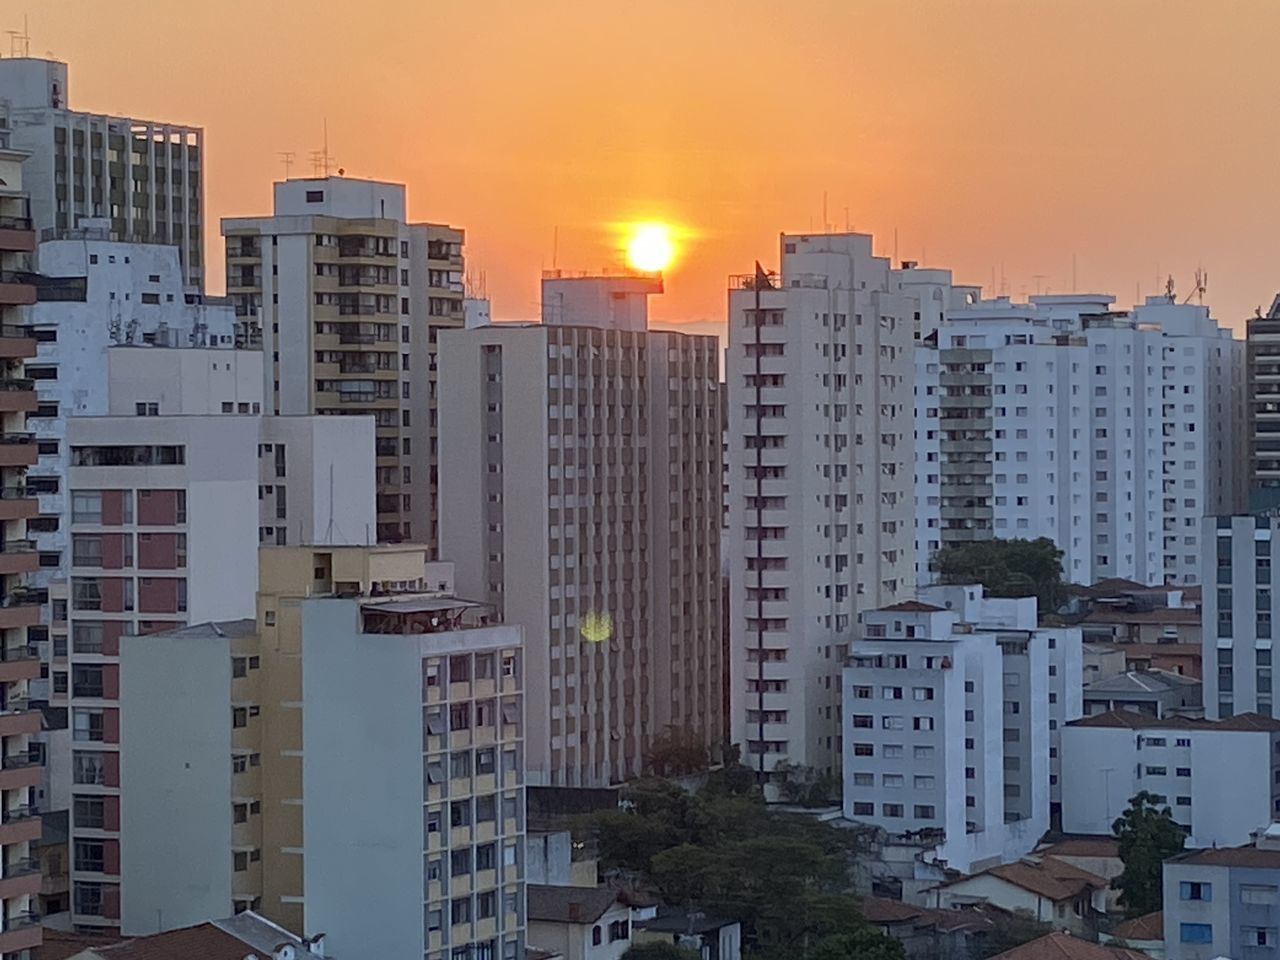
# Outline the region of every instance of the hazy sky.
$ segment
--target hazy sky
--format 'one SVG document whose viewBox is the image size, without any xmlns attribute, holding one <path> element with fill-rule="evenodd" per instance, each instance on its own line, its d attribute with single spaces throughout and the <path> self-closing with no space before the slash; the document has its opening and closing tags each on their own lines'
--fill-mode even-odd
<svg viewBox="0 0 1280 960">
<path fill-rule="evenodd" d="M 295 151 L 294 174 L 308 174 L 327 118 L 330 152 L 349 175 L 407 181 L 412 217 L 465 226 L 469 265 L 484 273 L 496 318 L 536 316 L 540 268 L 551 266 L 557 225 L 559 267 L 591 269 L 618 262 L 614 223 L 639 219 L 672 221 L 690 234 L 652 312 L 662 322 L 724 323 L 726 275 L 776 263 L 779 231 L 821 229 L 824 191 L 830 225 L 874 232 L 879 253 L 909 258 L 953 269 L 960 280 L 990 285 L 993 273 L 1012 296 L 1070 287 L 1074 253 L 1079 289 L 1115 292 L 1123 306 L 1157 289 L 1158 270 L 1189 292 L 1198 263 L 1209 272 L 1208 298 L 1220 318 L 1235 325 L 1280 289 L 1273 237 L 1280 212 L 1276 60 L 1280 0 L 882 0 L 648 0 L 644 3 L 603 0 L 114 0 L 0 0 L 0 29 L 16 28 L 30 14 L 31 52 L 69 61 L 71 106 L 205 126 L 211 275 L 220 274 L 219 216 L 268 213 L 271 181 L 284 175 L 279 151 Z"/>
</svg>

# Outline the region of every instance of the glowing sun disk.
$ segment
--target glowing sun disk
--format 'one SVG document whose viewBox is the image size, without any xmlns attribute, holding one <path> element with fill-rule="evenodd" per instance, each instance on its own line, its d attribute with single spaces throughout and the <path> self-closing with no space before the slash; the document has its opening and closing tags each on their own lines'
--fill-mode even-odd
<svg viewBox="0 0 1280 960">
<path fill-rule="evenodd" d="M 637 227 L 630 240 L 627 248 L 628 260 L 633 268 L 646 272 L 658 272 L 668 267 L 674 259 L 676 250 L 669 227 L 661 224 L 645 224 Z"/>
</svg>

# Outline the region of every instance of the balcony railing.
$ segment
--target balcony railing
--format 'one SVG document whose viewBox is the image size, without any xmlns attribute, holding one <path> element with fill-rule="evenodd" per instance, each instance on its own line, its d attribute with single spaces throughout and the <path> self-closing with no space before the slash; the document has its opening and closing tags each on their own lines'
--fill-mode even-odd
<svg viewBox="0 0 1280 960">
<path fill-rule="evenodd" d="M 0 229 L 25 230 L 30 230 L 34 227 L 32 219 L 28 217 L 6 216 L 0 216 Z"/>
<path fill-rule="evenodd" d="M 11 392 L 29 392 L 35 389 L 35 385 L 34 380 L 23 378 L 0 380 L 0 391 Z"/>
<path fill-rule="evenodd" d="M 0 769 L 10 770 L 13 769 L 23 769 L 39 765 L 41 761 L 38 755 L 34 753 L 18 753 L 1 758 L 0 761 Z"/>
<path fill-rule="evenodd" d="M 14 338 L 25 339 L 33 336 L 33 329 L 30 325 L 10 324 L 0 324 L 0 338 Z"/>
<path fill-rule="evenodd" d="M 0 270 L 0 283 L 14 284 L 33 285 L 37 275 L 29 271 Z"/>
<path fill-rule="evenodd" d="M 12 487 L 0 487 L 0 500 L 8 500 L 29 499 L 35 496 L 35 493 L 31 491 L 25 486 L 14 486 Z"/>
<path fill-rule="evenodd" d="M 29 820 L 40 816 L 41 812 L 37 806 L 33 805 L 24 805 L 4 811 L 0 815 L 0 823 L 11 823 Z"/>
<path fill-rule="evenodd" d="M 41 869 L 41 864 L 37 859 L 31 858 L 21 858 L 12 861 L 5 865 L 3 874 L 4 878 L 10 878 L 35 873 L 39 873 Z"/>
<path fill-rule="evenodd" d="M 23 912 L 7 918 L 0 918 L 0 932 L 9 932 L 27 928 L 40 924 L 40 916 L 33 912 Z"/>
</svg>

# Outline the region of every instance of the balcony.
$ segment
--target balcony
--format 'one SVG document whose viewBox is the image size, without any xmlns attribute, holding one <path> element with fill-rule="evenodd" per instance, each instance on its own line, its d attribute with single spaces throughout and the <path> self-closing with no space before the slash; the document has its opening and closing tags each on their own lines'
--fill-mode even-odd
<svg viewBox="0 0 1280 960">
<path fill-rule="evenodd" d="M 39 568 L 39 558 L 33 540 L 10 540 L 0 544 L 0 575 L 10 575 L 33 572 Z"/>
<path fill-rule="evenodd" d="M 34 840 L 40 840 L 41 833 L 40 812 L 35 806 L 16 806 L 11 810 L 6 810 L 0 817 L 0 845 L 19 844 Z"/>
<path fill-rule="evenodd" d="M 9 756 L 0 761 L 0 790 L 6 790 L 37 786 L 41 783 L 42 769 L 38 759 L 29 753 L 21 752 Z"/>
<path fill-rule="evenodd" d="M 41 601 L 36 593 L 29 591 L 16 591 L 0 601 L 0 630 L 7 629 L 25 628 L 39 624 Z"/>
<path fill-rule="evenodd" d="M 34 465 L 38 458 L 38 445 L 33 435 L 29 433 L 0 433 L 0 467 L 29 467 Z M 0 338 L 0 350 L 6 341 Z"/>
<path fill-rule="evenodd" d="M 0 929 L 0 955 L 17 955 L 40 945 L 42 941 L 42 929 L 38 915 L 34 913 L 28 912 L 5 918 Z M 30 878 L 34 885 L 31 892 L 38 891 L 40 884 L 38 872 Z"/>
<path fill-rule="evenodd" d="M 0 380 L 0 413 L 11 412 L 22 412 L 27 413 L 35 411 L 38 403 L 33 381 L 29 379 L 16 378 L 8 380 Z"/>
<path fill-rule="evenodd" d="M 2 324 L 0 328 L 0 358 L 19 359 L 29 359 L 36 357 L 37 347 L 31 328 L 27 326 L 10 324 Z"/>
<path fill-rule="evenodd" d="M 33 281 L 33 275 L 27 272 L 17 271 L 0 271 L 0 305 L 33 305 L 36 301 L 36 289 Z"/>
<path fill-rule="evenodd" d="M 40 711 L 24 708 L 0 711 L 0 737 L 37 734 L 41 730 L 42 715 Z"/>
<path fill-rule="evenodd" d="M 0 684 L 35 680 L 40 677 L 41 659 L 37 651 L 30 646 L 24 645 L 17 645 L 9 649 L 0 651 Z"/>
<path fill-rule="evenodd" d="M 0 521 L 36 518 L 40 511 L 38 501 L 33 493 L 24 487 L 0 487 Z"/>
<path fill-rule="evenodd" d="M 40 865 L 38 860 L 24 858 L 13 861 L 5 867 L 3 875 L 0 879 L 0 898 L 7 900 L 13 897 L 38 894 L 41 886 Z M 40 839 L 40 820 L 36 819 L 30 822 L 35 826 L 34 837 L 23 839 Z"/>
<path fill-rule="evenodd" d="M 32 221 L 29 217 L 8 216 L 0 216 L 0 251 L 10 252 L 31 253 L 35 251 L 36 239 Z"/>
</svg>

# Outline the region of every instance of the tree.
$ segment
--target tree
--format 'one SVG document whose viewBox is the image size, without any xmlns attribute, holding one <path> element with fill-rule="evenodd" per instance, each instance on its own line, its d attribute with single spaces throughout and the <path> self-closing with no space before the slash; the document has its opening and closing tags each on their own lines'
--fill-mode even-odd
<svg viewBox="0 0 1280 960">
<path fill-rule="evenodd" d="M 706 771 L 710 763 L 710 754 L 704 739 L 697 731 L 668 726 L 663 732 L 654 737 L 644 758 L 645 768 L 652 776 L 675 777 Z"/>
<path fill-rule="evenodd" d="M 991 927 L 978 943 L 974 951 L 974 960 L 986 960 L 1051 933 L 1055 930 L 1051 924 L 1039 921 L 1028 911 L 1016 911 L 1006 916 L 995 915 Z"/>
<path fill-rule="evenodd" d="M 905 960 L 905 952 L 901 942 L 885 935 L 867 925 L 854 932 L 826 937 L 819 941 L 805 953 L 806 960 Z"/>
<path fill-rule="evenodd" d="M 1113 834 L 1118 838 L 1119 855 L 1124 865 L 1123 872 L 1111 882 L 1113 887 L 1122 891 L 1118 899 L 1129 917 L 1136 917 L 1162 909 L 1162 870 L 1164 861 L 1183 850 L 1185 839 L 1185 830 L 1173 819 L 1170 807 L 1158 805 L 1156 796 L 1144 790 L 1131 798 L 1129 807 L 1112 825 Z"/>
<path fill-rule="evenodd" d="M 942 582 L 949 584 L 981 583 L 992 597 L 1037 597 L 1039 613 L 1052 613 L 1060 607 L 1065 598 L 1062 563 L 1063 553 L 1051 539 L 1041 537 L 1035 540 L 1017 539 L 992 539 L 959 544 L 939 550 L 933 557 Z"/>
<path fill-rule="evenodd" d="M 632 944 L 622 955 L 621 960 L 699 960 L 699 952 L 672 943 L 657 941 Z"/>
</svg>

